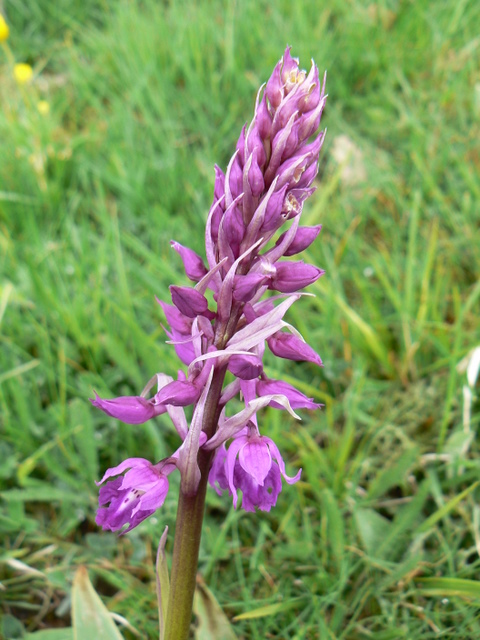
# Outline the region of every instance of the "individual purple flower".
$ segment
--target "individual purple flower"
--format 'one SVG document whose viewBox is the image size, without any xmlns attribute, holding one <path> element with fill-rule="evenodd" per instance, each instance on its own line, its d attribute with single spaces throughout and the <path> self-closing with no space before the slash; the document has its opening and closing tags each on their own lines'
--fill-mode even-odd
<svg viewBox="0 0 480 640">
<path fill-rule="evenodd" d="M 207 270 L 201 257 L 192 250 L 172 240 L 170 243 L 174 250 L 178 252 L 183 261 L 186 274 L 189 279 L 195 282 L 199 281 L 207 274 Z"/>
<path fill-rule="evenodd" d="M 284 251 L 283 255 L 287 257 L 303 252 L 306 249 L 312 244 L 320 232 L 322 227 L 320 224 L 316 226 L 308 227 L 299 227 L 293 239 L 289 244 L 287 249 Z M 276 246 L 280 245 L 288 232 L 283 233 L 277 241 Z"/>
<path fill-rule="evenodd" d="M 287 197 L 288 183 L 278 190 L 273 190 L 269 195 L 265 196 L 265 200 L 261 204 L 261 208 L 258 209 L 261 213 L 255 221 L 257 227 L 260 220 L 261 222 L 259 233 L 263 234 L 267 232 L 272 232 L 279 228 L 285 221 L 285 206 L 288 196 Z"/>
<path fill-rule="evenodd" d="M 190 318 L 194 318 L 199 315 L 208 315 L 208 300 L 197 290 L 190 287 L 171 285 L 170 289 L 173 303 L 182 314 Z"/>
<path fill-rule="evenodd" d="M 191 334 L 193 320 L 179 311 L 176 306 L 170 305 L 158 299 L 157 300 L 165 314 L 166 319 L 172 330 L 176 331 L 180 334 L 186 336 L 190 336 Z"/>
<path fill-rule="evenodd" d="M 322 362 L 320 356 L 304 341 L 295 335 L 283 332 L 277 332 L 267 339 L 267 343 L 272 353 L 278 357 L 296 361 L 309 361 L 322 367 Z"/>
<path fill-rule="evenodd" d="M 306 264 L 302 261 L 296 262 L 284 262 L 275 263 L 276 271 L 269 284 L 269 288 L 285 293 L 291 293 L 299 290 L 311 284 L 324 274 L 324 271 L 313 265 Z"/>
<path fill-rule="evenodd" d="M 309 398 L 287 382 L 280 380 L 276 380 L 264 378 L 256 382 L 256 391 L 258 396 L 282 395 L 287 398 L 292 409 L 308 409 L 313 410 L 324 406 L 314 402 L 312 398 Z M 286 408 L 274 400 L 271 400 L 270 406 L 280 409 Z"/>
<path fill-rule="evenodd" d="M 209 478 L 210 484 L 217 490 L 215 483 L 222 489 L 228 488 L 233 497 L 233 504 L 237 509 L 238 499 L 237 490 L 242 490 L 242 508 L 248 511 L 254 511 L 256 507 L 263 511 L 270 511 L 271 507 L 275 505 L 282 487 L 281 476 L 291 485 L 300 479 L 301 468 L 293 478 L 286 474 L 284 461 L 276 445 L 270 438 L 260 435 L 256 429 L 251 427 L 244 430 L 234 438 L 227 451 L 224 447 L 219 448 Z"/>
<path fill-rule="evenodd" d="M 241 275 L 235 276 L 233 288 L 233 297 L 236 301 L 243 302 L 249 301 L 253 297 L 260 287 L 268 282 L 268 277 L 261 273 L 251 273 L 244 276 Z"/>
<path fill-rule="evenodd" d="M 154 417 L 162 414 L 167 411 L 166 406 L 158 402 L 153 398 L 148 400 L 140 396 L 123 396 L 112 399 L 101 399 L 95 391 L 95 399 L 90 399 L 92 405 L 100 409 L 109 416 L 116 418 L 128 424 L 141 424 Z"/>
<path fill-rule="evenodd" d="M 127 533 L 152 514 L 163 505 L 169 488 L 168 475 L 175 469 L 176 465 L 174 458 L 169 458 L 155 465 L 142 458 L 129 458 L 117 466 L 107 470 L 102 479 L 96 485 L 100 485 L 113 476 L 120 476 L 110 480 L 99 491 L 99 507 L 96 517 L 96 523 L 105 530 L 118 531 L 125 525 L 129 525 L 121 534 Z M 126 471 L 125 475 L 121 475 Z"/>
<path fill-rule="evenodd" d="M 156 401 L 164 405 L 185 406 L 193 404 L 197 401 L 202 391 L 202 387 L 186 380 L 176 380 L 163 387 L 156 396 Z"/>
<path fill-rule="evenodd" d="M 263 364 L 261 359 L 255 354 L 251 354 L 247 355 L 235 355 L 230 358 L 228 368 L 236 377 L 242 380 L 251 380 L 259 377 L 263 370 Z"/>
<path fill-rule="evenodd" d="M 263 483 L 259 484 L 255 479 L 244 470 L 238 461 L 236 460 L 233 477 L 233 485 L 242 492 L 242 508 L 246 511 L 254 512 L 256 508 L 262 511 L 269 511 L 276 504 L 278 496 L 282 489 L 281 475 L 278 466 L 273 464 L 266 476 Z M 234 505 L 236 502 L 236 490 L 233 496 Z"/>
</svg>

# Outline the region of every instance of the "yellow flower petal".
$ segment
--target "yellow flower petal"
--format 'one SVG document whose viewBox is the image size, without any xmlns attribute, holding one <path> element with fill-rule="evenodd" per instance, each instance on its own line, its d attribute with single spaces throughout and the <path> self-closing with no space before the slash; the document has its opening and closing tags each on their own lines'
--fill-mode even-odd
<svg viewBox="0 0 480 640">
<path fill-rule="evenodd" d="M 22 85 L 27 83 L 31 80 L 33 75 L 33 71 L 32 67 L 28 64 L 24 63 L 18 63 L 14 65 L 13 73 L 17 83 Z"/>
<path fill-rule="evenodd" d="M 6 41 L 8 39 L 9 35 L 9 27 L 1 13 L 0 14 L 0 42 Z"/>
<path fill-rule="evenodd" d="M 50 110 L 50 106 L 48 102 L 44 100 L 40 100 L 37 104 L 37 108 L 40 114 L 44 115 L 48 114 Z"/>
</svg>

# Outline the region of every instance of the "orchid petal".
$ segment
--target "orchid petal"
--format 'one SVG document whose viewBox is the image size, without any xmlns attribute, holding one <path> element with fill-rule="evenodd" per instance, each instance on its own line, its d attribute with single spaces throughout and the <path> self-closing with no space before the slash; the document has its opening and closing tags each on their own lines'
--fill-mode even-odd
<svg viewBox="0 0 480 640">
<path fill-rule="evenodd" d="M 231 438 L 243 428 L 257 411 L 269 405 L 273 401 L 281 405 L 295 418 L 299 420 L 301 419 L 292 409 L 286 396 L 280 395 L 268 395 L 256 399 L 248 403 L 247 407 L 233 416 L 227 419 L 213 437 L 202 447 L 207 450 L 213 450 Z"/>
<path fill-rule="evenodd" d="M 181 488 L 183 493 L 188 496 L 192 496 L 196 493 L 200 479 L 200 472 L 197 461 L 198 451 L 200 447 L 200 435 L 202 431 L 204 410 L 214 371 L 212 366 L 204 388 L 196 406 L 188 433 L 179 451 L 178 466 L 181 472 Z"/>
<path fill-rule="evenodd" d="M 284 461 L 281 455 L 279 450 L 274 442 L 270 438 L 264 437 L 264 441 L 268 442 L 268 446 L 272 454 L 272 456 L 276 461 L 282 475 L 288 484 L 294 484 L 299 480 L 301 475 L 302 469 L 300 469 L 294 477 L 291 477 L 286 474 Z"/>
<path fill-rule="evenodd" d="M 156 416 L 166 412 L 166 407 L 151 400 L 147 400 L 140 396 L 123 396 L 111 399 L 101 399 L 95 391 L 95 399 L 90 399 L 92 405 L 100 409 L 110 416 L 118 419 L 128 424 L 141 424 Z"/>
<path fill-rule="evenodd" d="M 241 466 L 247 473 L 253 477 L 258 484 L 263 485 L 264 481 L 270 470 L 272 463 L 272 459 L 270 454 L 269 447 L 265 441 L 261 438 L 255 438 L 244 445 L 239 452 L 239 462 Z"/>
<path fill-rule="evenodd" d="M 182 259 L 187 277 L 192 281 L 197 282 L 203 278 L 206 274 L 207 270 L 203 262 L 202 258 L 191 249 L 180 244 L 172 240 L 170 244 L 175 251 L 177 251 Z"/>
<path fill-rule="evenodd" d="M 288 298 L 270 312 L 258 317 L 234 335 L 227 344 L 226 350 L 237 349 L 247 350 L 258 345 L 261 342 L 277 331 L 283 326 L 282 319 L 288 309 L 298 298 L 298 293 L 288 297 Z"/>
</svg>

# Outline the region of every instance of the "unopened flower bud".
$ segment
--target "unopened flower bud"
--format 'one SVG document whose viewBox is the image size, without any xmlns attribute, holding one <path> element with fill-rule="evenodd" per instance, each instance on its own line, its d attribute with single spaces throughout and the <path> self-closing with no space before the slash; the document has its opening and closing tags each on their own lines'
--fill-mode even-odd
<svg viewBox="0 0 480 640">
<path fill-rule="evenodd" d="M 269 101 L 271 106 L 275 109 L 279 106 L 283 98 L 283 85 L 284 83 L 281 76 L 281 71 L 283 60 L 280 60 L 275 67 L 273 72 L 266 85 L 265 93 Z"/>
<path fill-rule="evenodd" d="M 186 287 L 171 285 L 170 290 L 173 303 L 181 313 L 188 317 L 193 318 L 199 315 L 208 315 L 208 302 L 206 298 L 196 290 L 189 287 Z"/>
<path fill-rule="evenodd" d="M 307 361 L 322 366 L 322 362 L 320 356 L 306 343 L 296 336 L 285 332 L 277 332 L 267 340 L 268 345 L 273 354 L 279 357 L 295 361 Z"/>
<path fill-rule="evenodd" d="M 163 405 L 186 406 L 193 404 L 199 397 L 202 389 L 197 387 L 196 385 L 188 381 L 176 380 L 166 385 L 156 394 L 155 398 L 157 402 Z"/>
<path fill-rule="evenodd" d="M 263 370 L 262 360 L 254 354 L 249 355 L 237 355 L 231 356 L 229 360 L 228 369 L 237 377 L 243 380 L 250 380 L 258 378 L 261 374 Z"/>
<path fill-rule="evenodd" d="M 170 243 L 174 250 L 178 252 L 182 259 L 187 277 L 194 282 L 198 282 L 208 272 L 201 257 L 192 250 L 172 240 Z"/>
<path fill-rule="evenodd" d="M 250 157 L 250 165 L 248 170 L 247 177 L 248 186 L 252 194 L 256 198 L 258 198 L 264 190 L 265 184 L 263 174 L 257 161 L 257 153 L 255 149 Z"/>
<path fill-rule="evenodd" d="M 283 187 L 273 193 L 269 199 L 265 209 L 264 217 L 259 234 L 276 229 L 283 223 L 283 219 L 281 217 L 284 206 L 285 196 L 288 186 L 289 185 L 284 185 Z"/>
<path fill-rule="evenodd" d="M 266 94 L 264 94 L 259 104 L 256 114 L 256 123 L 260 137 L 264 140 L 270 137 L 271 133 L 272 123 L 272 118 L 268 109 L 266 98 Z"/>
<path fill-rule="evenodd" d="M 302 261 L 294 262 L 283 261 L 275 264 L 276 272 L 270 281 L 269 288 L 284 293 L 290 293 L 298 291 L 311 284 L 324 274 L 324 271 L 313 265 L 307 264 Z"/>
<path fill-rule="evenodd" d="M 314 241 L 320 232 L 322 225 L 316 225 L 318 226 L 306 227 L 300 227 L 298 228 L 293 240 L 285 251 L 283 255 L 287 257 L 300 253 L 307 249 Z M 286 232 L 280 236 L 276 244 L 277 245 L 281 244 L 287 232 Z"/>
<path fill-rule="evenodd" d="M 90 400 L 92 405 L 100 409 L 109 416 L 120 420 L 128 424 L 141 424 L 156 416 L 166 412 L 166 407 L 152 399 L 148 400 L 140 396 L 123 396 L 112 399 L 102 399 L 95 392 L 95 399 Z"/>
<path fill-rule="evenodd" d="M 240 275 L 235 276 L 233 288 L 233 298 L 240 302 L 248 302 L 253 297 L 260 287 L 268 282 L 268 278 L 262 273 L 250 273 L 244 276 Z"/>
</svg>

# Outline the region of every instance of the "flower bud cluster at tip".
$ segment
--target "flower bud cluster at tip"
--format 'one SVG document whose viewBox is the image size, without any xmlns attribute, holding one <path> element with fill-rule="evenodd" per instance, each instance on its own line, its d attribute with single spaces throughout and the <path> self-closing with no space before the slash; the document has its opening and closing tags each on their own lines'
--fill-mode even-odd
<svg viewBox="0 0 480 640">
<path fill-rule="evenodd" d="M 160 505 L 150 495 L 164 496 L 167 475 L 177 466 L 182 476 L 182 491 L 194 495 L 200 477 L 196 461 L 199 447 L 216 452 L 208 480 L 217 491 L 228 490 L 237 506 L 237 490 L 242 491 L 242 508 L 268 510 L 275 504 L 284 479 L 291 484 L 299 479 L 300 471 L 291 479 L 286 473 L 282 456 L 272 440 L 260 434 L 256 412 L 267 406 L 285 410 L 298 418 L 293 409 L 315 409 L 321 406 L 286 382 L 268 378 L 262 366 L 266 347 L 277 357 L 322 365 L 321 358 L 283 318 L 289 307 L 301 296 L 299 292 L 323 275 L 323 270 L 300 260 L 284 260 L 307 249 L 317 237 L 322 226 L 302 227 L 299 223 L 304 201 L 312 194 L 324 132 L 317 133 L 326 99 L 324 78 L 321 84 L 318 69 L 313 62 L 309 73 L 302 70 L 288 47 L 266 84 L 258 93 L 253 121 L 243 129 L 225 173 L 215 166 L 214 199 L 207 219 L 205 239 L 207 264 L 191 249 L 172 240 L 172 248 L 180 255 L 187 276 L 195 285 L 170 287 L 172 305 L 159 301 L 168 323 L 167 335 L 186 371 L 180 369 L 175 380 L 166 374 L 156 374 L 140 395 L 106 400 L 96 396 L 92 403 L 109 415 L 135 425 L 167 412 L 183 443 L 168 461 L 152 465 L 141 459 L 129 459 L 130 471 L 121 479 L 126 466 L 118 465 L 103 478 L 119 475 L 102 487 L 98 524 L 116 531 L 126 524 L 130 530 Z M 202 422 L 210 387 L 216 374 L 224 376 L 227 369 L 234 379 L 223 388 L 219 400 L 220 413 L 216 432 Z M 240 394 L 246 408 L 227 417 L 226 404 Z M 189 426 L 182 407 L 194 405 L 193 417 Z M 275 296 L 263 297 L 269 291 L 277 292 Z M 129 473 L 133 484 L 124 482 Z M 213 296 L 215 309 L 209 302 Z"/>
</svg>

